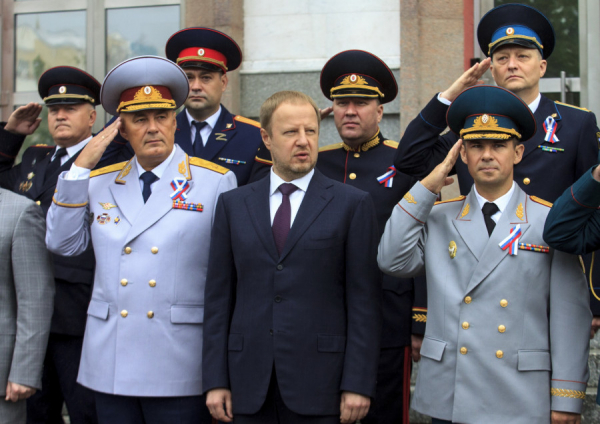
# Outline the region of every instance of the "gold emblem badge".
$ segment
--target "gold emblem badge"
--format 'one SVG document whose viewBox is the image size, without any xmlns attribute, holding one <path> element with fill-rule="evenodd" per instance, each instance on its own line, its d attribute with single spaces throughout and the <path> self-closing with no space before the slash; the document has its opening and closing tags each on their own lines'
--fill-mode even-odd
<svg viewBox="0 0 600 424">
<path fill-rule="evenodd" d="M 102 207 L 105 210 L 109 210 L 113 208 L 117 207 L 117 206 L 108 202 L 107 203 L 99 202 L 99 203 Z"/>
<path fill-rule="evenodd" d="M 129 165 L 123 170 L 121 174 L 121 178 L 123 178 L 127 176 L 131 170 L 132 169 L 132 165 L 130 162 Z"/>
<path fill-rule="evenodd" d="M 514 28 L 510 27 L 506 29 L 506 35 L 513 35 L 515 31 L 514 32 Z"/>
<path fill-rule="evenodd" d="M 198 56 L 202 56 L 201 57 L 205 55 L 205 53 L 204 49 L 200 48 L 198 51 Z"/>
<path fill-rule="evenodd" d="M 489 119 L 489 116 L 487 114 L 485 114 L 483 115 L 482 116 L 481 122 L 484 124 L 488 124 L 487 123 Z"/>
<path fill-rule="evenodd" d="M 469 213 L 470 209 L 470 204 L 467 203 L 462 212 L 461 213 L 461 219 L 463 218 Z M 454 243 L 453 241 L 452 243 Z"/>
<path fill-rule="evenodd" d="M 186 169 L 186 165 L 185 160 L 178 165 L 178 169 L 179 173 L 183 175 L 187 175 Z"/>
<path fill-rule="evenodd" d="M 61 94 L 65 94 L 67 91 L 66 86 L 61 86 L 59 89 L 59 93 Z"/>
<path fill-rule="evenodd" d="M 352 84 L 363 85 L 368 85 L 368 82 L 361 76 L 354 74 L 347 76 L 340 82 L 340 85 L 348 85 Z"/>
<path fill-rule="evenodd" d="M 519 219 L 523 221 L 524 215 L 524 210 L 523 205 L 524 204 L 520 203 L 519 204 L 516 211 L 516 215 Z"/>
<path fill-rule="evenodd" d="M 357 75 L 353 74 L 350 77 L 350 82 L 352 83 L 356 83 L 358 78 Z"/>
<path fill-rule="evenodd" d="M 228 129 L 232 128 L 232 124 L 230 123 L 229 122 L 226 126 L 227 130 Z"/>
<path fill-rule="evenodd" d="M 152 93 L 152 87 L 148 86 L 145 86 L 143 90 L 144 94 L 149 95 Z"/>
<path fill-rule="evenodd" d="M 457 253 L 457 246 L 455 242 L 456 241 L 450 241 L 448 249 L 449 253 L 451 259 L 454 259 Z"/>
<path fill-rule="evenodd" d="M 410 193 L 411 192 L 407 192 L 403 197 L 408 203 L 417 204 L 417 202 L 414 198 Z"/>
</svg>

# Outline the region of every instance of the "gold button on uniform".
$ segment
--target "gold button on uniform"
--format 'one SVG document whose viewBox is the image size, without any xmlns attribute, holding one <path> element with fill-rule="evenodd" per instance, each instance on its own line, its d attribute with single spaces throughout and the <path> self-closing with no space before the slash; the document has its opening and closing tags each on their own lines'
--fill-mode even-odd
<svg viewBox="0 0 600 424">
<path fill-rule="evenodd" d="M 350 175 L 349 173 L 349 178 L 353 180 L 357 178 L 355 177 L 357 177 L 355 173 L 351 173 Z"/>
<path fill-rule="evenodd" d="M 531 181 L 530 179 L 526 177 L 526 178 L 523 179 L 523 183 L 526 185 L 529 185 Z"/>
<path fill-rule="evenodd" d="M 460 352 L 461 354 L 466 355 L 468 351 L 469 350 L 465 347 L 461 347 Z"/>
<path fill-rule="evenodd" d="M 151 287 L 155 287 L 156 285 L 156 281 L 154 280 L 150 280 L 149 282 L 149 286 Z"/>
<path fill-rule="evenodd" d="M 505 308 L 506 306 L 507 308 L 508 303 L 509 302 L 505 299 L 503 299 L 500 301 L 500 305 Z"/>
<path fill-rule="evenodd" d="M 470 325 L 468 322 L 463 322 L 462 324 L 462 328 L 466 330 L 469 329 Z"/>
<path fill-rule="evenodd" d="M 498 350 L 496 353 L 496 357 L 500 359 L 504 358 L 503 357 L 503 352 L 502 350 Z"/>
<path fill-rule="evenodd" d="M 156 247 L 152 247 L 151 250 L 152 253 L 154 254 L 158 253 L 158 248 Z"/>
<path fill-rule="evenodd" d="M 39 200 L 35 202 L 38 206 L 41 205 L 41 200 L 40 202 Z"/>
<path fill-rule="evenodd" d="M 498 326 L 498 330 L 500 333 L 504 333 L 506 331 L 506 327 L 504 325 L 500 325 Z"/>
<path fill-rule="evenodd" d="M 464 301 L 466 304 L 470 304 L 472 302 L 472 298 L 470 296 L 466 296 L 464 299 Z"/>
<path fill-rule="evenodd" d="M 360 156 L 360 154 L 358 153 L 354 153 L 354 157 L 357 158 L 361 157 Z"/>
<path fill-rule="evenodd" d="M 122 279 L 120 282 L 121 285 L 123 286 L 127 286 L 128 282 L 128 280 L 126 279 Z"/>
<path fill-rule="evenodd" d="M 154 313 L 153 311 L 149 311 L 147 314 L 147 316 L 150 320 L 151 319 L 154 317 Z"/>
<path fill-rule="evenodd" d="M 128 315 L 128 311 L 126 310 L 122 310 L 121 313 L 120 313 L 123 318 L 127 317 Z"/>
<path fill-rule="evenodd" d="M 132 252 L 132 248 L 130 247 L 126 247 L 124 250 L 126 254 L 130 254 Z"/>
</svg>

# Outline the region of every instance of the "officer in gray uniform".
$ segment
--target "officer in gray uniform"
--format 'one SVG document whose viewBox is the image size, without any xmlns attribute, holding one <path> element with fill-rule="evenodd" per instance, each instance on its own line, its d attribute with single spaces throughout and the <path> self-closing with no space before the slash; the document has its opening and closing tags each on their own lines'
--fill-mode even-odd
<svg viewBox="0 0 600 424">
<path fill-rule="evenodd" d="M 202 395 L 202 342 L 204 307 L 204 289 L 214 209 L 219 194 L 236 186 L 236 176 L 225 168 L 198 158 L 191 158 L 173 143 L 177 124 L 175 110 L 185 102 L 189 89 L 186 75 L 177 65 L 163 58 L 147 56 L 130 59 L 116 66 L 105 78 L 100 95 L 101 103 L 107 112 L 120 117 L 91 140 L 70 169 L 61 174 L 48 218 L 47 245 L 52 252 L 65 255 L 79 254 L 92 241 L 96 258 L 94 286 L 89 307 L 78 382 L 95 391 L 99 423 L 211 423 Z M 129 141 L 135 152 L 132 160 L 91 171 L 118 132 Z"/>
<path fill-rule="evenodd" d="M 421 352 L 422 358 L 412 408 L 434 418 L 433 422 L 486 423 L 520 423 L 579 422 L 589 373 L 587 367 L 591 313 L 586 282 L 577 257 L 554 250 L 545 245 L 542 235 L 550 204 L 526 193 L 513 181 L 514 167 L 522 158 L 525 149 L 522 143 L 534 135 L 537 124 L 524 101 L 501 87 L 476 86 L 463 91 L 450 106 L 447 119 L 450 129 L 462 138 L 452 148 L 444 161 L 419 183 L 415 184 L 393 211 L 380 243 L 378 261 L 382 271 L 398 277 L 412 277 L 427 272 L 429 314 Z M 460 154 L 475 183 L 468 195 L 434 205 L 441 188 L 452 181 L 447 177 Z"/>
</svg>

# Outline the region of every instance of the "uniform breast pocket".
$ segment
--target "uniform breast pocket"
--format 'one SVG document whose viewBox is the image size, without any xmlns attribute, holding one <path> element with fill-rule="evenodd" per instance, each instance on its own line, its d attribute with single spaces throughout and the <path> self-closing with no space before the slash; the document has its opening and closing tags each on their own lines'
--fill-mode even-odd
<svg viewBox="0 0 600 424">
<path fill-rule="evenodd" d="M 304 244 L 304 248 L 309 250 L 318 249 L 327 249 L 335 247 L 340 245 L 344 243 L 343 237 L 336 235 L 330 235 L 325 234 L 321 235 L 312 235 L 307 238 Z"/>
</svg>

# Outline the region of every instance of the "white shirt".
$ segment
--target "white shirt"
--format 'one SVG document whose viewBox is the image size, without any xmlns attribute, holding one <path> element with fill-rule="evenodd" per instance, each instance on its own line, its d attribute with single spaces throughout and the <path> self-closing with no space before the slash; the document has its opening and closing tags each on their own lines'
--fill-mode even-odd
<svg viewBox="0 0 600 424">
<path fill-rule="evenodd" d="M 293 224 L 295 218 L 302 202 L 309 184 L 314 174 L 314 168 L 308 174 L 298 179 L 289 182 L 299 188 L 289 195 L 291 211 L 290 229 Z M 270 170 L 270 195 L 269 199 L 270 203 L 270 210 L 271 226 L 273 223 L 275 215 L 282 202 L 283 197 L 281 193 L 278 189 L 281 184 L 288 183 L 274 173 L 273 169 Z"/>
<path fill-rule="evenodd" d="M 534 101 L 528 105 L 532 113 L 535 113 L 538 107 L 541 100 L 541 95 L 539 92 L 538 95 Z M 446 99 L 441 96 L 442 93 L 440 92 L 437 97 L 440 102 L 444 104 L 449 106 L 452 102 Z"/>
<path fill-rule="evenodd" d="M 491 217 L 495 223 L 498 223 L 499 219 L 506 208 L 514 191 L 515 185 L 514 181 L 509 191 L 505 194 L 494 201 L 489 203 L 495 203 L 499 210 Z M 478 192 L 474 185 L 474 191 L 479 204 L 480 210 L 482 209 L 485 203 L 490 202 L 482 197 Z"/>
<path fill-rule="evenodd" d="M 65 149 L 67 154 L 61 157 L 61 165 L 62 165 L 76 154 L 85 147 L 92 138 L 91 136 L 78 143 Z M 56 158 L 56 153 L 60 147 L 58 145 L 50 161 L 52 161 Z"/>
<path fill-rule="evenodd" d="M 212 115 L 204 121 L 201 121 L 208 123 L 201 129 L 200 133 L 204 145 L 205 145 L 217 122 L 220 116 L 222 109 L 220 105 L 216 113 Z M 195 122 L 199 122 L 192 117 L 187 109 L 185 109 L 186 115 L 189 123 L 191 135 L 191 142 L 193 146 L 195 140 L 196 130 L 192 123 Z"/>
</svg>

